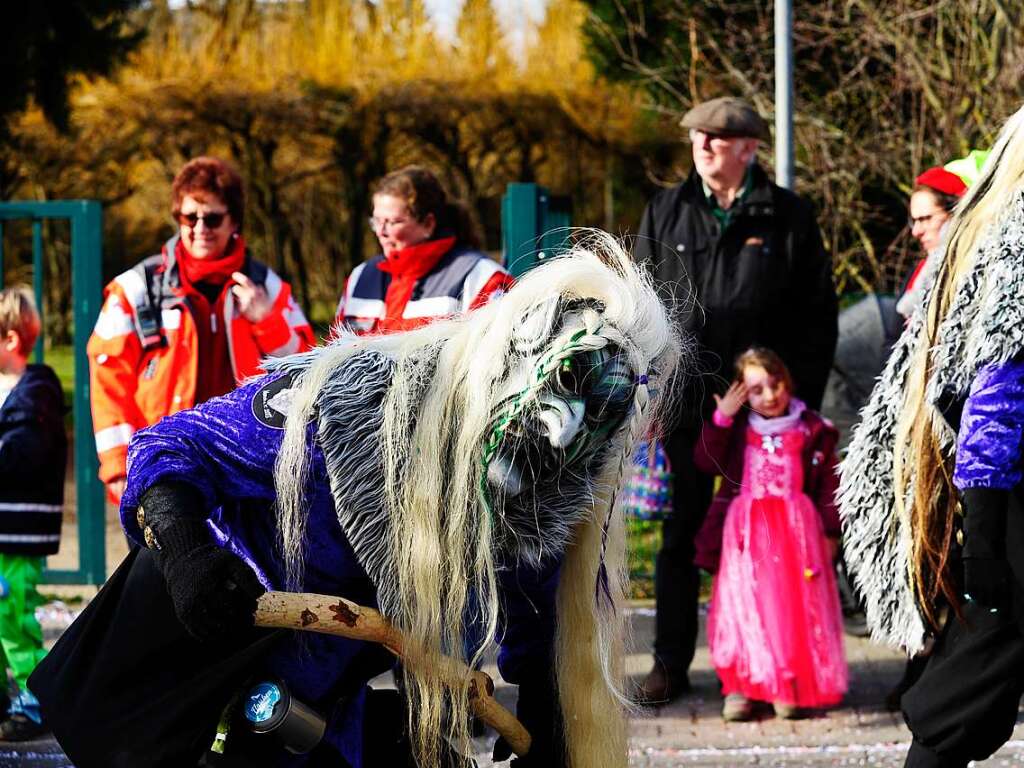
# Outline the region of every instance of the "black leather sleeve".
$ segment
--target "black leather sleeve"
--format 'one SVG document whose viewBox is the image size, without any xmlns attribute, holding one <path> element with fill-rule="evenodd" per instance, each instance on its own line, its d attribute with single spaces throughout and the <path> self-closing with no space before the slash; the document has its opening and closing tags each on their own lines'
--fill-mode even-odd
<svg viewBox="0 0 1024 768">
<path fill-rule="evenodd" d="M 964 511 L 963 568 L 965 597 L 983 606 L 996 609 L 1008 606 L 1011 601 L 1011 573 L 1006 557 L 1006 517 L 1009 500 L 1009 491 L 986 488 L 972 488 L 962 492 L 961 499 Z"/>
<path fill-rule="evenodd" d="M 964 535 L 963 558 L 1005 559 L 1006 518 L 1009 501 L 1009 491 L 989 488 L 970 488 L 961 493 L 961 499 L 964 512 Z"/>
</svg>

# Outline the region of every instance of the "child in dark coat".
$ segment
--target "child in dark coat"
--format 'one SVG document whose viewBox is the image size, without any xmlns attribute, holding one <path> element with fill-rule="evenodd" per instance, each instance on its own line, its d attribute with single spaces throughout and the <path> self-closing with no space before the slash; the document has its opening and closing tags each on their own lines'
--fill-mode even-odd
<svg viewBox="0 0 1024 768">
<path fill-rule="evenodd" d="M 727 720 L 749 719 L 754 700 L 772 702 L 778 717 L 797 717 L 806 709 L 833 705 L 841 699 L 847 687 L 847 669 L 843 648 L 841 615 L 832 569 L 840 523 L 834 502 L 837 430 L 793 396 L 791 376 L 780 358 L 771 350 L 755 348 L 741 355 L 736 364 L 736 379 L 725 395 L 719 398 L 713 420 L 705 425 L 695 449 L 695 464 L 701 471 L 722 476 L 722 482 L 696 540 L 696 565 L 716 574 L 708 625 L 708 646 L 726 698 L 722 716 Z"/>
<path fill-rule="evenodd" d="M 34 614 L 41 601 L 37 588 L 47 555 L 56 553 L 59 549 L 67 446 L 63 420 L 63 393 L 57 377 L 48 366 L 27 364 L 27 356 L 40 332 L 40 319 L 28 290 L 17 288 L 0 291 L 0 656 L 18 688 L 0 722 L 0 741 L 20 741 L 34 738 L 44 733 L 38 702 L 26 686 L 26 680 L 44 655 L 41 630 Z"/>
</svg>

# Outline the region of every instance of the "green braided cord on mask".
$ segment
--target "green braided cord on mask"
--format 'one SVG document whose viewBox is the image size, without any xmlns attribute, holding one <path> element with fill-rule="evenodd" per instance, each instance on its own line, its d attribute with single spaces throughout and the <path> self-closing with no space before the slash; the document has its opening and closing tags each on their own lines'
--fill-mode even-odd
<svg viewBox="0 0 1024 768">
<path fill-rule="evenodd" d="M 591 351 L 605 347 L 609 342 L 609 337 L 597 334 L 602 328 L 596 313 L 591 313 L 594 317 L 585 319 L 599 321 L 587 323 L 585 327 L 570 334 L 561 347 L 549 353 L 540 360 L 534 371 L 533 381 L 513 396 L 498 417 L 482 452 L 479 487 L 481 502 L 493 522 L 493 508 L 486 479 L 489 467 L 507 431 L 508 425 L 524 411 L 526 405 L 547 382 L 550 377 L 564 360 L 581 351 Z"/>
</svg>

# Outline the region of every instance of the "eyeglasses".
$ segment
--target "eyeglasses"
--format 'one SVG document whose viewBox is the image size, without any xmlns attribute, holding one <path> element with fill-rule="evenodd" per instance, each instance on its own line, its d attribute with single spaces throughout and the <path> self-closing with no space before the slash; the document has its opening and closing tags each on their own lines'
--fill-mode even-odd
<svg viewBox="0 0 1024 768">
<path fill-rule="evenodd" d="M 369 217 L 368 222 L 371 229 L 375 232 L 380 232 L 387 228 L 391 228 L 403 225 L 409 221 L 408 217 L 402 218 L 390 219 L 373 217 Z"/>
<path fill-rule="evenodd" d="M 941 216 L 946 212 L 940 211 L 936 211 L 925 215 L 917 217 L 909 217 L 908 222 L 911 227 L 913 227 L 919 224 L 927 224 L 934 219 Z"/>
<path fill-rule="evenodd" d="M 193 228 L 201 221 L 207 229 L 215 230 L 221 226 L 229 214 L 226 210 L 219 212 L 209 212 L 204 214 L 192 213 L 177 213 L 177 219 L 181 225 Z"/>
</svg>

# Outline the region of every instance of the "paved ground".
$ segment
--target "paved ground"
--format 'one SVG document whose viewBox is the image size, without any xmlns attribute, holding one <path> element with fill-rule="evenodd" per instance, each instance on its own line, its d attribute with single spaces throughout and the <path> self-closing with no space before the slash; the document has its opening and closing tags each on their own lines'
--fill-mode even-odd
<svg viewBox="0 0 1024 768">
<path fill-rule="evenodd" d="M 721 699 L 703 642 L 692 670 L 693 694 L 664 707 L 633 718 L 630 765 L 639 768 L 661 768 L 671 766 L 900 766 L 910 736 L 899 717 L 884 710 L 880 701 L 902 670 L 901 658 L 864 640 L 847 637 L 847 652 L 851 674 L 851 690 L 842 707 L 803 721 L 781 721 L 769 716 L 754 722 L 726 724 L 720 719 Z M 70 768 L 70 764 L 52 739 L 0 750 L 0 768 L 19 766 L 26 768 Z M 1019 725 L 1014 739 L 990 760 L 977 764 L 985 766 L 1024 766 L 1024 725 Z M 77 610 L 60 603 L 51 603 L 40 611 L 48 640 L 53 641 Z M 631 611 L 637 644 L 647 645 L 652 631 L 652 610 L 638 606 Z M 628 668 L 638 681 L 647 670 L 648 656 L 643 652 L 630 655 Z M 488 756 L 493 737 L 478 739 L 478 761 L 481 767 L 493 765 Z M 514 689 L 499 682 L 497 696 L 507 707 L 514 707 Z M 381 677 L 374 685 L 390 686 L 388 677 Z M 497 680 L 496 669 L 485 669 Z"/>
<path fill-rule="evenodd" d="M 846 647 L 851 679 L 850 692 L 842 706 L 802 721 L 780 721 L 771 716 L 770 709 L 764 719 L 747 723 L 725 723 L 720 716 L 722 701 L 703 637 L 690 675 L 695 692 L 679 701 L 633 718 L 630 766 L 637 768 L 666 768 L 670 766 L 874 766 L 885 768 L 902 766 L 910 736 L 900 716 L 886 711 L 882 703 L 885 695 L 903 672 L 903 657 L 860 638 L 846 637 Z M 646 653 L 653 631 L 653 610 L 638 606 L 631 611 L 636 648 L 628 663 L 628 671 L 638 683 L 649 669 L 650 659 Z M 989 760 L 975 764 L 979 766 L 1024 766 L 1024 719 L 1015 731 L 1014 739 Z M 492 764 L 481 751 L 480 766 Z M 510 690 L 505 697 L 507 706 L 513 703 Z"/>
<path fill-rule="evenodd" d="M 727 724 L 720 719 L 721 702 L 717 682 L 702 639 L 691 675 L 694 693 L 669 705 L 633 718 L 630 767 L 661 768 L 669 766 L 876 766 L 883 768 L 901 766 L 910 737 L 899 716 L 883 710 L 882 698 L 902 672 L 902 658 L 862 639 L 847 637 L 846 645 L 851 675 L 850 694 L 840 708 L 803 721 L 779 721 L 770 716 L 756 722 Z M 73 768 L 52 739 L 0 749 L 0 768 Z M 95 590 L 90 588 L 45 588 L 48 593 L 61 596 L 66 602 L 50 603 L 39 614 L 49 641 L 53 641 Z M 653 611 L 647 606 L 635 606 L 631 611 L 636 646 L 626 668 L 638 681 L 649 668 L 648 649 L 653 629 Z M 1013 740 L 989 760 L 978 766 L 1024 766 L 1024 726 L 1020 720 Z M 113 570 L 127 548 L 112 515 L 108 527 L 108 570 Z M 61 555 L 51 560 L 51 567 L 71 567 L 76 561 L 73 532 L 68 530 Z M 494 737 L 484 737 L 477 742 L 479 766 L 490 766 L 489 749 Z M 506 706 L 514 707 L 514 689 L 499 683 L 497 695 Z M 386 676 L 375 681 L 375 685 L 391 685 Z M 486 669 L 498 681 L 494 667 Z"/>
</svg>

